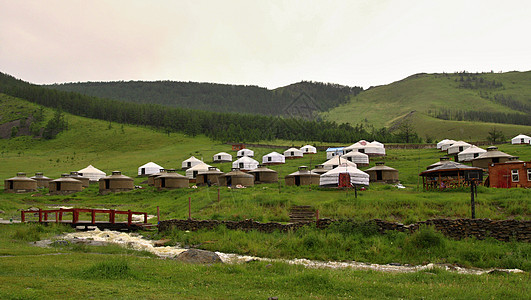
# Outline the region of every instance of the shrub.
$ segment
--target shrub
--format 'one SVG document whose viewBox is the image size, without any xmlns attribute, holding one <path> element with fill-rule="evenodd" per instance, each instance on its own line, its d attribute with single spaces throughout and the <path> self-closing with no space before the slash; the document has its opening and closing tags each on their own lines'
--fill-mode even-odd
<svg viewBox="0 0 531 300">
<path fill-rule="evenodd" d="M 128 262 L 122 259 L 113 259 L 97 263 L 84 270 L 82 273 L 82 277 L 86 278 L 95 279 L 122 279 L 134 277 L 132 273 Z"/>
</svg>

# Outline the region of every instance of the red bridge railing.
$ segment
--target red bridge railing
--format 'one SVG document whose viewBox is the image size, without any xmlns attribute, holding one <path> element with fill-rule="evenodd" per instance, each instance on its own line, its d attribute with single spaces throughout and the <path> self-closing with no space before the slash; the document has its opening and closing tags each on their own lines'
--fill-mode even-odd
<svg viewBox="0 0 531 300">
<path fill-rule="evenodd" d="M 116 222 L 116 215 L 127 215 L 127 220 L 126 224 L 129 226 L 133 224 L 140 224 L 137 222 L 133 223 L 132 218 L 133 215 L 143 215 L 143 223 L 147 224 L 147 212 L 135 212 L 130 210 L 126 211 L 99 209 L 89 209 L 79 208 L 65 209 L 59 208 L 61 209 L 45 210 L 40 209 L 37 211 L 21 211 L 21 222 L 26 222 L 26 214 L 30 215 L 38 214 L 38 223 L 46 223 L 53 222 L 53 220 L 49 220 L 49 215 L 55 215 L 55 223 L 71 223 L 76 224 L 80 223 L 87 224 L 96 224 L 96 214 L 108 214 L 108 223 L 113 224 L 124 222 Z M 84 221 L 80 220 L 80 213 L 89 213 L 91 217 L 91 221 Z M 68 220 L 63 220 L 63 214 L 72 212 L 72 221 Z M 101 221 L 97 222 L 101 224 Z"/>
</svg>

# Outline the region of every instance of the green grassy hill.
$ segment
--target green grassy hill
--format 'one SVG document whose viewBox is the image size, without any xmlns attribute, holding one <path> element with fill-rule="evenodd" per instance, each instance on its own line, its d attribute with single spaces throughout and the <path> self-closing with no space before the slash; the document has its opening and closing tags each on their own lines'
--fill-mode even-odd
<svg viewBox="0 0 531 300">
<path fill-rule="evenodd" d="M 523 121 L 530 121 L 531 108 L 531 72 L 511 72 L 500 74 L 496 73 L 474 74 L 417 74 L 400 81 L 387 85 L 372 88 L 352 97 L 349 103 L 337 107 L 328 112 L 322 114 L 325 119 L 342 123 L 348 122 L 352 124 L 363 123 L 372 125 L 376 127 L 392 127 L 400 120 L 411 117 L 414 127 L 421 137 L 429 136 L 440 139 L 446 137 L 458 139 L 484 140 L 492 126 L 501 129 L 508 137 L 520 133 L 531 133 L 531 126 L 519 126 L 511 124 L 499 125 L 486 122 L 447 120 L 435 118 L 437 114 L 445 110 L 508 114 L 520 116 Z"/>
</svg>

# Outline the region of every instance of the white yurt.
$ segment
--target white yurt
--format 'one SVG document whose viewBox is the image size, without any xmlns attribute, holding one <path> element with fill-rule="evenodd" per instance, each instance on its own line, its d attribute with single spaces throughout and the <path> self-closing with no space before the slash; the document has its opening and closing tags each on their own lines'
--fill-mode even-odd
<svg viewBox="0 0 531 300">
<path fill-rule="evenodd" d="M 254 157 L 254 151 L 249 149 L 242 149 L 237 152 L 237 157 L 240 158 L 246 156 L 250 157 Z"/>
<path fill-rule="evenodd" d="M 335 187 L 339 185 L 340 174 L 348 173 L 350 177 L 350 183 L 352 186 L 357 185 L 362 185 L 369 186 L 369 174 L 366 173 L 356 168 L 357 167 L 350 166 L 346 164 L 342 164 L 342 165 L 335 168 L 325 173 L 320 176 L 320 186 L 331 187 Z"/>
<path fill-rule="evenodd" d="M 441 149 L 442 145 L 448 142 L 448 141 L 452 141 L 448 139 L 445 139 L 441 140 L 441 141 L 437 143 L 437 149 Z"/>
<path fill-rule="evenodd" d="M 385 153 L 385 149 L 381 143 L 374 141 L 377 143 L 370 143 L 364 140 L 361 140 L 356 143 L 352 145 L 345 148 L 345 153 L 350 153 L 348 152 L 356 151 L 367 154 L 370 156 L 384 156 L 386 152 Z"/>
<path fill-rule="evenodd" d="M 344 152 L 345 154 L 350 152 L 353 151 L 357 150 L 361 148 L 363 148 L 370 144 L 370 143 L 364 140 L 361 140 L 351 145 L 344 148 Z"/>
<path fill-rule="evenodd" d="M 375 140 L 370 143 L 370 144 L 377 147 L 385 148 L 384 144 L 379 142 Z"/>
<path fill-rule="evenodd" d="M 221 152 L 214 155 L 213 156 L 213 162 L 216 163 L 228 162 L 232 162 L 232 155 L 225 152 Z"/>
<path fill-rule="evenodd" d="M 204 162 L 198 159 L 193 156 L 191 156 L 191 157 L 187 159 L 182 162 L 182 169 L 185 170 L 194 167 L 194 166 L 199 164 L 203 164 Z"/>
<path fill-rule="evenodd" d="M 369 164 L 369 157 L 367 154 L 356 151 L 352 151 L 348 153 L 341 156 L 341 158 L 345 159 L 356 164 L 358 166 L 368 166 Z"/>
<path fill-rule="evenodd" d="M 259 164 L 259 162 L 250 157 L 246 156 L 243 156 L 232 163 L 232 168 L 236 168 L 241 170 L 244 171 L 252 170 L 257 168 Z"/>
<path fill-rule="evenodd" d="M 447 151 L 447 149 L 453 144 L 457 142 L 453 140 L 447 140 L 446 142 L 441 144 L 441 146 L 440 150 L 443 151 Z"/>
<path fill-rule="evenodd" d="M 335 156 L 322 164 L 326 170 L 331 170 L 343 164 L 346 164 L 353 167 L 357 167 L 356 163 L 351 162 L 339 156 Z"/>
<path fill-rule="evenodd" d="M 520 134 L 511 139 L 511 144 L 531 144 L 531 137 L 527 136 L 527 135 Z"/>
<path fill-rule="evenodd" d="M 344 147 L 335 147 L 333 148 L 328 148 L 326 151 L 326 155 L 327 159 L 330 159 L 334 157 L 335 156 L 340 156 L 344 154 Z"/>
<path fill-rule="evenodd" d="M 448 146 L 447 152 L 449 155 L 453 154 L 457 154 L 472 146 L 472 145 L 466 142 L 462 141 L 458 141 L 454 143 L 449 147 Z"/>
<path fill-rule="evenodd" d="M 316 147 L 315 147 L 311 145 L 306 145 L 300 148 L 300 149 L 303 153 L 304 154 L 313 154 L 317 153 L 317 151 Z"/>
<path fill-rule="evenodd" d="M 272 152 L 268 154 L 267 154 L 262 157 L 262 164 L 266 165 L 277 164 L 284 164 L 285 162 L 285 156 L 277 152 Z"/>
<path fill-rule="evenodd" d="M 78 175 L 88 178 L 91 182 L 95 182 L 99 181 L 100 178 L 106 177 L 106 173 L 96 168 L 91 165 L 90 165 L 85 168 L 78 171 Z"/>
<path fill-rule="evenodd" d="M 161 170 L 159 169 L 164 169 L 163 167 L 153 162 L 149 162 L 143 165 L 138 168 L 138 176 L 146 176 L 152 174 L 157 173 Z"/>
<path fill-rule="evenodd" d="M 286 159 L 290 159 L 301 158 L 303 157 L 303 153 L 300 149 L 294 148 L 290 148 L 285 151 L 284 150 L 284 155 Z"/>
<path fill-rule="evenodd" d="M 487 151 L 474 145 L 472 145 L 472 146 L 466 149 L 459 153 L 458 154 L 458 161 L 460 162 L 464 162 L 471 161 L 475 158 L 484 153 L 487 152 Z"/>
<path fill-rule="evenodd" d="M 208 171 L 211 166 L 205 163 L 201 162 L 200 164 L 197 164 L 190 168 L 186 170 L 186 177 L 188 177 L 190 179 L 195 179 L 198 173 Z M 219 169 L 215 169 L 218 170 L 219 172 Z"/>
</svg>

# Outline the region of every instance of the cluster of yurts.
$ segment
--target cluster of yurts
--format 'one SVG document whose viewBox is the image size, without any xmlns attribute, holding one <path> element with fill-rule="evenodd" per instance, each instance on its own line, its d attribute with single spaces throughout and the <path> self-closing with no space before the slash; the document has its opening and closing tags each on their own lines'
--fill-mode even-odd
<svg viewBox="0 0 531 300">
<path fill-rule="evenodd" d="M 263 156 L 261 165 L 254 158 L 254 151 L 247 149 L 242 149 L 237 152 L 238 159 L 233 162 L 232 155 L 224 152 L 215 154 L 212 158 L 212 163 L 232 162 L 232 170 L 225 174 L 217 168 L 207 164 L 193 156 L 182 162 L 182 169 L 186 171 L 186 175 L 181 175 L 174 169 L 165 169 L 156 163 L 150 162 L 138 168 L 138 176 L 148 176 L 147 184 L 160 189 L 188 188 L 190 183 L 199 185 L 236 186 L 252 186 L 256 183 L 271 183 L 278 182 L 278 172 L 266 167 L 266 165 L 284 164 L 286 159 L 294 159 L 317 153 L 317 149 L 309 144 L 299 149 L 291 148 L 282 153 L 272 152 Z M 317 166 L 312 170 L 305 166 L 300 166 L 297 171 L 284 177 L 286 185 L 317 185 L 329 187 L 336 187 L 340 185 L 340 177 L 349 174 L 346 178 L 351 179 L 347 186 L 367 186 L 371 182 L 381 182 L 394 183 L 398 182 L 398 171 L 379 162 L 375 167 L 362 171 L 357 166 L 369 166 L 369 156 L 385 156 L 385 150 L 384 145 L 375 141 L 371 143 L 362 140 L 348 147 L 327 149 L 327 161 Z M 133 178 L 123 175 L 119 171 L 115 171 L 109 176 L 91 165 L 86 168 L 69 174 L 63 174 L 61 178 L 53 180 L 39 173 L 29 179 L 24 173 L 18 173 L 16 177 L 5 180 L 5 192 L 27 192 L 34 191 L 39 187 L 45 187 L 49 189 L 50 194 L 65 194 L 82 190 L 92 182 L 98 182 L 101 194 L 135 189 Z"/>
</svg>

